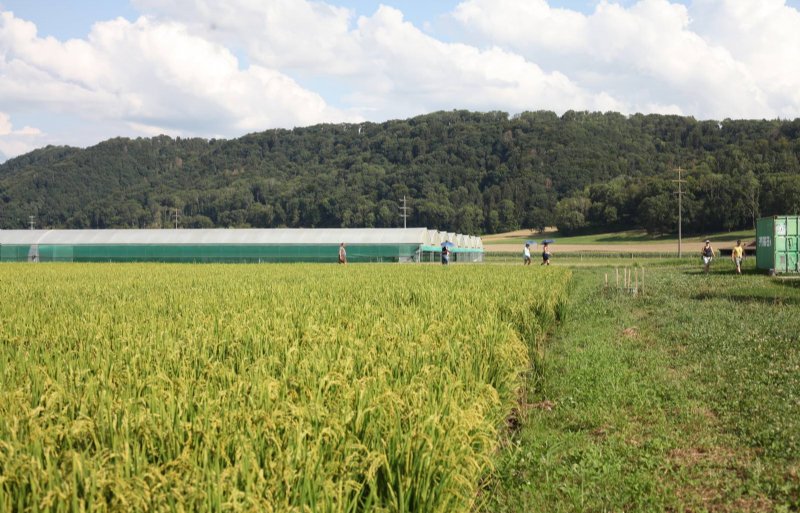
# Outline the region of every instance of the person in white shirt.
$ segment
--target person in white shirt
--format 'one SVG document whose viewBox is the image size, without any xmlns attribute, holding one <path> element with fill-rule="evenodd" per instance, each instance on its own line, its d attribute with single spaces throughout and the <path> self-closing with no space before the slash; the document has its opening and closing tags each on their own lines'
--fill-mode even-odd
<svg viewBox="0 0 800 513">
<path fill-rule="evenodd" d="M 531 261 L 530 244 L 526 243 L 523 250 L 523 255 L 524 265 L 530 265 Z"/>
</svg>

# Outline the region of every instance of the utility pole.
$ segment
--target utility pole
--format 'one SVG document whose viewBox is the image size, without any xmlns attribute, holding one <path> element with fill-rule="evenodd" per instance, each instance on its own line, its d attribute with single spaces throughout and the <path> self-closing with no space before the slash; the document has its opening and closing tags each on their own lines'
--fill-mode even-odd
<svg viewBox="0 0 800 513">
<path fill-rule="evenodd" d="M 408 208 L 406 202 L 406 197 L 404 194 L 403 199 L 403 206 L 399 208 L 404 212 L 400 215 L 403 219 L 403 228 L 407 228 L 407 222 L 409 206 Z"/>
<path fill-rule="evenodd" d="M 682 170 L 679 165 L 676 171 L 678 172 L 678 179 L 671 181 L 678 183 L 678 191 L 677 193 L 679 202 L 678 231 L 679 240 L 678 243 L 678 257 L 682 259 L 682 183 L 685 183 L 687 181 L 682 179 Z"/>
<path fill-rule="evenodd" d="M 175 229 L 178 229 L 179 213 L 178 209 L 176 207 L 175 212 Z"/>
<path fill-rule="evenodd" d="M 34 230 L 35 228 L 35 222 L 36 216 L 34 215 L 30 215 L 29 218 L 29 222 L 30 230 Z"/>
</svg>

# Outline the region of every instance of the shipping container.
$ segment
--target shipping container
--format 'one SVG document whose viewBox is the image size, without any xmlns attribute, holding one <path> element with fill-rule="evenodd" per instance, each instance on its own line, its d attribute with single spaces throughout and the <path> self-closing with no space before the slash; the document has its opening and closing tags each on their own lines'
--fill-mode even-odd
<svg viewBox="0 0 800 513">
<path fill-rule="evenodd" d="M 757 268 L 778 274 L 785 273 L 800 273 L 800 260 L 798 256 L 800 252 L 800 216 L 792 216 L 784 215 L 762 218 L 757 221 L 756 239 L 757 249 L 756 253 L 757 261 Z"/>
</svg>

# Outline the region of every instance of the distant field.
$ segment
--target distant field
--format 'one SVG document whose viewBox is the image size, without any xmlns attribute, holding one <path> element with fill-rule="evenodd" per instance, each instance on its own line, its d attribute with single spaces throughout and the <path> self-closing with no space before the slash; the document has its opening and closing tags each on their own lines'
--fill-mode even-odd
<svg viewBox="0 0 800 513">
<path fill-rule="evenodd" d="M 545 239 L 554 239 L 556 245 L 600 245 L 677 244 L 677 235 L 652 236 L 641 230 L 573 236 L 564 236 L 557 232 L 549 232 L 544 234 L 532 233 L 528 235 L 522 235 L 515 231 L 513 237 L 505 234 L 486 235 L 482 237 L 484 245 L 503 245 L 507 244 L 520 245 L 528 241 L 534 241 L 538 243 Z M 704 235 L 683 236 L 683 241 L 687 243 L 699 243 L 708 238 L 713 242 L 723 242 L 734 241 L 738 239 L 746 240 L 755 238 L 755 230 L 741 230 L 743 231 L 726 232 Z"/>
</svg>

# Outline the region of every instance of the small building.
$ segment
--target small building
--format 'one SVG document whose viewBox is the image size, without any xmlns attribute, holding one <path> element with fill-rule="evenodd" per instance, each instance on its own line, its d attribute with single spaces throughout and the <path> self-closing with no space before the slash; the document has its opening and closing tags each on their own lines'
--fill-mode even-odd
<svg viewBox="0 0 800 513">
<path fill-rule="evenodd" d="M 169 262 L 337 262 L 340 243 L 345 243 L 348 262 L 421 262 L 438 260 L 442 241 L 447 240 L 447 233 L 422 228 L 395 228 L 383 229 L 357 228 L 353 229 L 143 229 L 79 230 L 0 230 L 0 261 L 33 262 L 139 262 L 146 261 Z M 456 262 L 483 262 L 483 249 L 479 237 L 473 237 L 473 241 L 451 249 Z"/>
<path fill-rule="evenodd" d="M 784 216 L 767 217 L 758 219 L 756 230 L 756 250 L 757 268 L 778 274 L 785 273 L 795 273 L 800 272 L 800 260 L 798 256 L 800 252 L 800 216 Z"/>
</svg>

